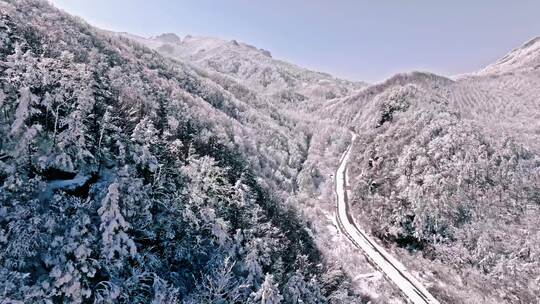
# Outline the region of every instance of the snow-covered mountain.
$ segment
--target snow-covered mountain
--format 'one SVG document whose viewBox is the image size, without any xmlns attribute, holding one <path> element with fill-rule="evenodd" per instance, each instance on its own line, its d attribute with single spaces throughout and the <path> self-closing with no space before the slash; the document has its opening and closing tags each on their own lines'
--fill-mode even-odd
<svg viewBox="0 0 540 304">
<path fill-rule="evenodd" d="M 382 83 L 366 87 L 351 95 L 333 100 L 320 109 L 320 113 L 332 113 L 330 116 L 354 125 L 365 125 L 374 119 L 374 112 L 376 108 L 376 102 L 381 96 L 404 86 L 413 85 L 424 90 L 424 94 L 441 96 L 452 111 L 457 112 L 463 117 L 483 126 L 485 131 L 493 135 L 512 137 L 523 145 L 536 152 L 540 152 L 540 84 L 540 38 L 536 38 L 514 50 L 496 62 L 477 72 L 462 75 L 454 80 L 446 77 L 424 72 L 415 72 L 395 75 Z"/>
<path fill-rule="evenodd" d="M 479 75 L 497 75 L 516 72 L 524 72 L 538 70 L 540 67 L 540 37 L 536 37 L 518 48 L 515 49 L 502 58 L 478 72 Z"/>
<path fill-rule="evenodd" d="M 360 135 L 353 148 L 351 169 L 355 211 L 371 231 L 384 242 L 407 248 L 411 251 L 424 253 L 425 258 L 407 261 L 410 267 L 425 272 L 427 267 L 434 267 L 444 273 L 453 273 L 455 277 L 433 274 L 428 275 L 433 294 L 453 302 L 477 303 L 512 302 L 516 298 L 526 302 L 538 296 L 538 292 L 525 287 L 527 280 L 538 275 L 538 260 L 532 262 L 540 253 L 538 234 L 527 236 L 540 217 L 537 205 L 540 195 L 540 73 L 540 39 L 533 39 L 482 70 L 453 79 L 427 72 L 415 72 L 398 74 L 379 84 L 369 85 L 338 80 L 324 74 L 313 72 L 273 59 L 267 51 L 234 41 L 189 36 L 182 39 L 134 37 L 145 45 L 169 57 L 194 64 L 201 69 L 230 77 L 260 95 L 270 98 L 271 103 L 295 100 L 301 104 L 297 115 L 302 115 L 302 101 L 312 103 L 315 116 L 333 121 L 338 125 L 354 129 Z M 525 245 L 530 255 L 516 260 L 499 252 L 520 252 Z M 459 276 L 462 269 L 467 269 L 479 284 L 471 288 L 469 280 Z M 501 279 L 501 270 L 507 267 L 519 269 L 515 274 Z M 492 224 L 503 219 L 512 224 L 503 228 Z M 490 291 L 497 288 L 513 292 L 501 296 Z M 502 243 L 497 235 L 517 238 Z M 275 98 L 284 92 L 297 98 Z M 490 261 L 484 258 L 490 254 L 495 256 Z"/>
<path fill-rule="evenodd" d="M 313 233 L 297 210 L 302 202 L 316 202 L 329 183 L 328 172 L 344 145 L 345 131 L 335 125 L 307 120 L 281 113 L 269 98 L 255 94 L 231 78 L 225 80 L 189 62 L 172 60 L 129 39 L 112 36 L 39 0 L 0 0 L 0 303 L 257 303 L 263 298 L 269 301 L 324 303 L 334 298 L 344 303 L 358 303 L 362 293 L 350 289 L 350 280 L 335 262 L 329 262 Z M 162 35 L 155 39 L 175 43 L 174 35 Z"/>
<path fill-rule="evenodd" d="M 494 136 L 513 138 L 536 153 L 540 153 L 540 102 L 540 38 L 535 38 L 509 53 L 501 59 L 478 72 L 460 77 L 449 89 L 451 102 L 456 110 L 464 116 L 481 124 Z"/>
<path fill-rule="evenodd" d="M 358 136 L 353 148 L 350 168 L 354 210 L 360 222 L 382 241 L 405 249 L 396 251 L 406 258 L 406 250 L 423 253 L 424 259 L 416 257 L 407 261 L 409 268 L 425 269 L 430 266 L 440 274 L 430 274 L 429 282 L 442 282 L 432 286 L 431 293 L 452 303 L 530 303 L 540 296 L 539 289 L 530 288 L 529 282 L 540 276 L 540 235 L 535 228 L 540 222 L 540 115 L 540 41 L 534 39 L 481 71 L 462 76 L 454 80 L 425 72 L 400 73 L 381 83 L 364 88 L 354 94 L 329 101 L 318 112 L 354 129 Z M 504 290 L 504 294 L 492 293 L 495 289 Z M 468 273 L 467 278 L 461 276 L 464 271 Z"/>
<path fill-rule="evenodd" d="M 308 99 L 312 102 L 345 96 L 367 85 L 365 83 L 349 81 L 335 78 L 328 74 L 311 71 L 283 61 L 274 59 L 269 51 L 262 49 L 234 40 L 225 40 L 217 38 L 187 36 L 182 39 L 173 34 L 166 34 L 155 37 L 145 38 L 125 33 L 119 34 L 133 39 L 169 57 L 190 62 L 207 71 L 211 71 L 230 76 L 255 91 L 271 97 L 276 102 L 294 103 L 303 101 Z"/>
<path fill-rule="evenodd" d="M 344 150 L 351 145 L 349 166 L 351 211 L 357 223 L 397 256 L 441 303 L 534 303 L 540 296 L 540 207 L 540 38 L 532 40 L 483 70 L 453 79 L 427 72 L 401 73 L 375 85 L 343 80 L 273 58 L 270 52 L 238 41 L 167 33 L 149 38 L 97 29 L 38 0 L 0 0 L 0 302 L 45 302 L 260 303 L 263 297 L 273 303 L 399 303 L 401 298 L 384 279 L 366 279 L 374 269 L 336 229 L 333 175 Z M 348 129 L 358 134 L 352 145 Z"/>
</svg>

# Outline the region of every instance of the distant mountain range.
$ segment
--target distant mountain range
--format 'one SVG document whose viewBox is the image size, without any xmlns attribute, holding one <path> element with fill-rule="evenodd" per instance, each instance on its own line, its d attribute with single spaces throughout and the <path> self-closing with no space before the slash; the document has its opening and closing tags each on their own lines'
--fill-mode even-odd
<svg viewBox="0 0 540 304">
<path fill-rule="evenodd" d="M 185 36 L 182 40 L 174 34 L 165 34 L 149 38 L 145 38 L 125 33 L 119 33 L 119 35 L 133 39 L 151 48 L 168 57 L 192 63 L 209 72 L 215 72 L 227 75 L 256 91 L 267 96 L 277 97 L 277 101 L 291 102 L 303 101 L 307 99 L 315 100 L 328 99 L 345 96 L 367 85 L 366 83 L 354 82 L 335 78 L 328 74 L 308 70 L 280 60 L 273 59 L 270 52 L 235 40 L 228 41 L 217 38 Z"/>
</svg>

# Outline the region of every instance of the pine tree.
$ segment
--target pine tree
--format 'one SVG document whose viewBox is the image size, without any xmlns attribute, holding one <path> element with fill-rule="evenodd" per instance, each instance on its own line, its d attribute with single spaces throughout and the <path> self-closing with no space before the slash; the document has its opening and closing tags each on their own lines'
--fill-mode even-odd
<svg viewBox="0 0 540 304">
<path fill-rule="evenodd" d="M 135 244 L 127 233 L 129 225 L 125 220 L 121 212 L 119 204 L 120 196 L 118 183 L 115 182 L 110 185 L 106 196 L 101 202 L 101 206 L 98 210 L 101 220 L 100 230 L 102 233 L 102 253 L 106 259 L 115 263 L 120 264 L 123 259 L 135 255 L 137 251 Z"/>
<path fill-rule="evenodd" d="M 286 303 L 297 304 L 303 303 L 304 304 L 315 304 L 324 302 L 324 298 L 321 293 L 320 289 L 316 280 L 312 279 L 307 282 L 304 276 L 299 271 L 290 277 L 284 287 L 283 292 Z"/>
<path fill-rule="evenodd" d="M 157 133 L 158 133 L 149 117 L 145 117 L 137 124 L 131 136 L 131 140 L 135 143 L 134 148 L 132 155 L 133 161 L 142 168 L 147 170 L 152 173 L 156 172 L 158 166 L 158 162 L 156 157 L 152 154 L 151 147 L 157 143 Z"/>
<path fill-rule="evenodd" d="M 65 117 L 61 119 L 60 125 L 63 130 L 58 136 L 58 146 L 60 150 L 69 152 L 73 157 L 77 164 L 78 165 L 84 164 L 89 160 L 94 158 L 91 152 L 90 141 L 90 135 L 88 132 L 89 121 L 93 119 L 91 112 L 95 104 L 95 101 L 91 90 L 92 82 L 87 72 L 84 76 L 85 83 L 88 85 L 83 88 L 78 90 L 74 93 L 75 103 L 74 110 Z"/>
<path fill-rule="evenodd" d="M 259 256 L 257 250 L 253 245 L 248 248 L 248 252 L 245 258 L 245 265 L 247 272 L 248 270 L 247 282 L 253 286 L 258 287 L 260 283 L 260 280 L 262 276 L 262 270 L 261 266 L 259 262 Z"/>
<path fill-rule="evenodd" d="M 282 302 L 283 298 L 279 291 L 278 286 L 274 281 L 273 275 L 269 274 L 265 274 L 265 278 L 263 283 L 257 292 L 253 294 L 254 299 L 256 303 L 265 304 L 278 304 Z"/>
</svg>

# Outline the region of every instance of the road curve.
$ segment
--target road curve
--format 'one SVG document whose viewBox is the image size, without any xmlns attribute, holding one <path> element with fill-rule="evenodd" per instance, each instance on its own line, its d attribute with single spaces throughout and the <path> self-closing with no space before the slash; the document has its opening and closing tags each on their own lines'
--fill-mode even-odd
<svg viewBox="0 0 540 304">
<path fill-rule="evenodd" d="M 385 249 L 380 246 L 373 240 L 361 229 L 355 223 L 349 212 L 347 193 L 347 165 L 353 145 L 357 135 L 352 133 L 352 142 L 341 158 L 340 163 L 335 176 L 337 207 L 337 220 L 340 231 L 358 248 L 363 251 L 368 260 L 392 282 L 398 287 L 407 301 L 416 304 L 432 304 L 439 303 L 427 290 L 427 289 L 410 274 L 403 265 L 389 254 Z"/>
</svg>

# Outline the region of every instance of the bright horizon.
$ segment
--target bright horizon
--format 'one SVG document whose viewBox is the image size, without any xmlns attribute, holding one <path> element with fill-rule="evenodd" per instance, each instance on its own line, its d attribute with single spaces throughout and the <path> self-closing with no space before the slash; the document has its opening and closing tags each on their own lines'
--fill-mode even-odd
<svg viewBox="0 0 540 304">
<path fill-rule="evenodd" d="M 458 1 L 439 3 L 418 0 L 407 3 L 389 0 L 372 3 L 365 1 L 342 0 L 331 3 L 319 0 L 263 1 L 234 0 L 223 2 L 208 0 L 187 0 L 174 2 L 159 0 L 150 2 L 139 0 L 93 0 L 52 0 L 53 4 L 69 13 L 83 18 L 91 24 L 104 29 L 127 32 L 144 36 L 152 36 L 166 32 L 173 32 L 182 37 L 187 35 L 216 37 L 226 39 L 234 39 L 271 51 L 274 58 L 350 80 L 380 82 L 396 73 L 415 70 L 426 71 L 448 76 L 476 71 L 500 58 L 508 52 L 540 34 L 539 1 L 527 0 L 509 2 L 501 0 Z"/>
</svg>

